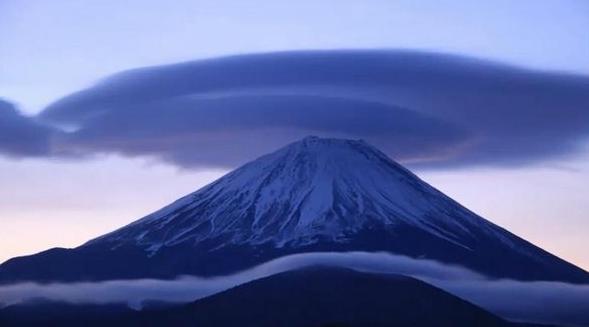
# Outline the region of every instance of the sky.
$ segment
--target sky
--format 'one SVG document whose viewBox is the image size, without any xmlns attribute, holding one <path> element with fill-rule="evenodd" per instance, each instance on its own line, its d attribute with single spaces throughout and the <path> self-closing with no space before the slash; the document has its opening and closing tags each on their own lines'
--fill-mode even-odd
<svg viewBox="0 0 589 327">
<path fill-rule="evenodd" d="M 416 172 L 419 176 L 475 212 L 575 264 L 589 270 L 588 240 L 589 152 L 589 3 L 583 0 L 509 1 L 478 2 L 468 1 L 193 1 L 68 1 L 0 0 L 0 261 L 57 246 L 71 247 L 132 221 L 217 178 L 234 167 L 306 134 L 365 138 Z M 337 115 L 325 108 L 337 108 Z"/>
</svg>

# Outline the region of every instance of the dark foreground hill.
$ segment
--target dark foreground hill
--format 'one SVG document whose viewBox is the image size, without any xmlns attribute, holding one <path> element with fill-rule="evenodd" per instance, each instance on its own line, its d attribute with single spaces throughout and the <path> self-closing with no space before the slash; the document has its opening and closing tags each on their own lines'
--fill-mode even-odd
<svg viewBox="0 0 589 327">
<path fill-rule="evenodd" d="M 476 306 L 435 287 L 413 278 L 398 275 L 365 273 L 339 268 L 314 267 L 306 269 L 287 272 L 256 280 L 186 305 L 179 305 L 157 309 L 148 309 L 138 312 L 117 305 L 99 306 L 78 306 L 50 303 L 44 305 L 14 306 L 0 310 L 0 325 L 4 327 L 15 326 L 111 326 L 197 326 L 236 327 L 312 327 L 327 326 L 368 327 L 401 326 L 487 326 L 492 327 L 525 326 L 508 322 Z"/>
</svg>

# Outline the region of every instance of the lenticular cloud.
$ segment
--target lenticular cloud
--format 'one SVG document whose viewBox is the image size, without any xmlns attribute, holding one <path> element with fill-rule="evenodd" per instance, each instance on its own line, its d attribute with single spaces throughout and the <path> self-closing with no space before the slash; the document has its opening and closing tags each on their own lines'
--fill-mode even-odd
<svg viewBox="0 0 589 327">
<path fill-rule="evenodd" d="M 183 167 L 232 167 L 309 134 L 322 136 L 365 139 L 399 161 L 421 167 L 447 168 L 474 165 L 510 166 L 530 164 L 563 157 L 583 150 L 583 141 L 589 137 L 589 128 L 585 122 L 589 120 L 589 79 L 585 76 L 533 70 L 463 56 L 402 50 L 331 50 L 327 51 L 299 51 L 245 54 L 153 67 L 138 68 L 113 75 L 90 87 L 56 100 L 36 117 L 9 117 L 0 113 L 0 124 L 10 124 L 10 129 L 0 133 L 0 153 L 16 156 L 56 156 L 83 157 L 98 153 L 114 153 L 130 156 L 149 156 Z M 20 142 L 22 133 L 28 133 L 34 142 Z M 68 128 L 66 133 L 56 126 Z M 42 119 L 47 125 L 36 124 Z"/>
</svg>

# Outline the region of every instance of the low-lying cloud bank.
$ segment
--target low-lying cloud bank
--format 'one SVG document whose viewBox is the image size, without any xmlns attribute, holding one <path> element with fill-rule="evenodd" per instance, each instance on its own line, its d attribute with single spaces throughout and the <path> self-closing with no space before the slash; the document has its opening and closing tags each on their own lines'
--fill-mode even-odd
<svg viewBox="0 0 589 327">
<path fill-rule="evenodd" d="M 526 282 L 510 280 L 494 280 L 480 281 L 466 280 L 444 281 L 423 279 L 434 285 L 446 290 L 451 293 L 480 306 L 500 316 L 515 321 L 559 324 L 575 326 L 589 326 L 589 285 L 578 285 L 556 282 Z"/>
<path fill-rule="evenodd" d="M 232 167 L 308 135 L 365 139 L 399 161 L 425 167 L 454 167 L 468 165 L 521 165 L 540 162 L 575 153 L 589 136 L 589 77 L 532 70 L 471 58 L 446 54 L 396 50 L 332 50 L 328 51 L 298 51 L 240 55 L 125 71 L 108 78 L 93 86 L 57 100 L 30 121 L 44 120 L 46 126 L 37 125 L 37 135 L 50 139 L 52 147 L 44 155 L 86 155 L 105 152 L 133 156 L 150 156 L 184 167 L 220 166 Z M 0 106 L 0 124 L 11 124 L 13 129 L 0 131 L 0 153 L 22 156 L 37 154 L 26 150 L 31 145 L 19 143 L 20 130 L 30 130 L 30 125 L 3 115 Z M 48 126 L 67 127 L 68 133 L 47 133 Z"/>
<path fill-rule="evenodd" d="M 344 267 L 368 272 L 391 273 L 409 275 L 418 278 L 478 305 L 507 319 L 534 322 L 589 326 L 589 285 L 578 285 L 556 282 L 528 282 L 509 280 L 493 280 L 464 268 L 424 259 L 416 259 L 385 253 L 350 252 L 346 253 L 311 253 L 291 255 L 276 259 L 236 274 L 211 278 L 184 277 L 174 280 L 124 280 L 97 282 L 40 284 L 28 283 L 0 286 L 0 303 L 13 304 L 38 298 L 75 303 L 115 303 L 126 302 L 133 307 L 140 307 L 144 300 L 157 300 L 173 302 L 185 302 L 192 301 L 249 281 L 285 271 L 317 265 Z"/>
</svg>

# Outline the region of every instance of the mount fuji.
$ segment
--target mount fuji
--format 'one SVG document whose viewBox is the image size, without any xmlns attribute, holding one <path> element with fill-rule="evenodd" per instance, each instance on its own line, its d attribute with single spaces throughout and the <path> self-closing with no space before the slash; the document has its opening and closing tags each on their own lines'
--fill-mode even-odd
<svg viewBox="0 0 589 327">
<path fill-rule="evenodd" d="M 372 146 L 363 141 L 307 137 L 244 165 L 210 184 L 143 218 L 73 249 L 54 248 L 34 255 L 14 258 L 0 265 L 0 282 L 27 281 L 68 281 L 149 278 L 173 278 L 180 275 L 210 276 L 235 272 L 275 258 L 294 253 L 313 252 L 380 251 L 460 265 L 494 278 L 508 278 L 522 280 L 553 280 L 589 284 L 589 273 L 543 250 L 473 213 L 431 186 Z"/>
</svg>

